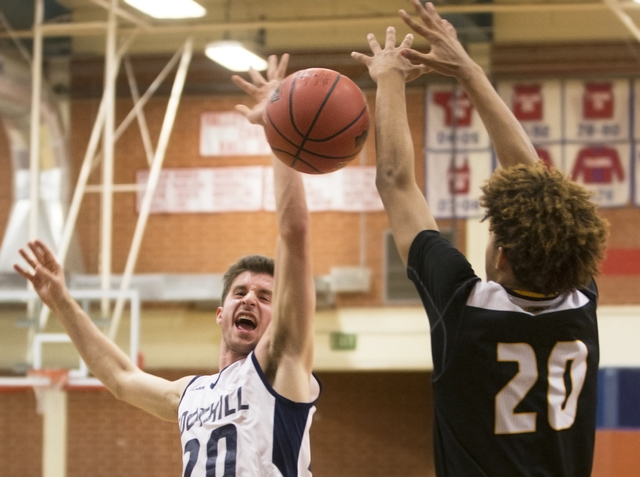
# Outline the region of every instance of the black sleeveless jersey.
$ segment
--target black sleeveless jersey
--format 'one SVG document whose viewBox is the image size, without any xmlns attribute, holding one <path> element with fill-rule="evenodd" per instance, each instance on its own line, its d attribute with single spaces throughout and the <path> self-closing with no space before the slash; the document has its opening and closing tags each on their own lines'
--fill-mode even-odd
<svg viewBox="0 0 640 477">
<path fill-rule="evenodd" d="M 552 297 L 538 297 L 515 293 L 494 282 L 483 283 L 475 274 L 466 258 L 435 231 L 423 231 L 416 238 L 410 250 L 408 273 L 418 289 L 430 322 L 433 364 L 434 432 L 436 472 L 438 476 L 475 477 L 554 476 L 588 477 L 591 472 L 595 437 L 597 382 L 599 355 L 596 315 L 597 293 L 594 282 L 587 288 Z"/>
</svg>

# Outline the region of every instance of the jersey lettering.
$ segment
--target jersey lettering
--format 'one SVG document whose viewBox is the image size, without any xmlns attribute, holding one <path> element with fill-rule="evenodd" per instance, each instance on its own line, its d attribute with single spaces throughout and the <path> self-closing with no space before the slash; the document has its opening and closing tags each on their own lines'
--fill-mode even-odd
<svg viewBox="0 0 640 477">
<path fill-rule="evenodd" d="M 558 430 L 570 428 L 575 420 L 577 409 L 577 401 L 582 389 L 586 376 L 588 351 L 586 345 L 580 341 L 560 342 L 556 344 L 549 358 L 549 378 L 548 409 L 549 423 L 553 429 Z M 565 371 L 569 370 L 571 388 L 567 390 L 565 384 Z"/>
<path fill-rule="evenodd" d="M 192 412 L 187 411 L 183 412 L 179 419 L 180 431 L 181 434 L 189 430 L 195 425 L 201 426 L 207 422 L 214 422 L 232 414 L 249 409 L 249 405 L 243 401 L 242 392 L 242 386 L 239 386 L 235 393 L 230 393 L 222 396 L 215 402 L 206 407 L 196 409 Z"/>
<path fill-rule="evenodd" d="M 538 375 L 535 353 L 532 347 L 525 343 L 498 343 L 498 361 L 516 361 L 519 366 L 519 371 L 496 396 L 495 401 L 496 414 L 495 421 L 495 434 L 510 434 L 530 432 L 536 432 L 536 413 L 532 412 L 522 413 L 515 413 L 514 409 L 523 399 L 537 381 Z"/>
<path fill-rule="evenodd" d="M 547 401 L 549 426 L 555 430 L 568 429 L 574 424 L 577 413 L 578 399 L 586 377 L 588 349 L 582 341 L 557 342 L 548 358 L 548 386 Z M 536 412 L 515 413 L 515 408 L 522 402 L 537 381 L 539 376 L 535 351 L 528 343 L 497 343 L 497 357 L 499 362 L 517 362 L 520 370 L 495 397 L 495 434 L 514 434 L 536 431 Z M 565 374 L 569 377 L 569 386 L 566 385 Z"/>
<path fill-rule="evenodd" d="M 206 477 L 216 477 L 219 473 L 216 472 L 218 466 L 222 466 L 223 470 L 222 477 L 236 477 L 237 443 L 237 432 L 236 427 L 232 424 L 227 424 L 212 431 L 206 446 L 207 452 L 207 457 L 205 471 Z M 199 456 L 200 444 L 198 440 L 194 438 L 187 442 L 185 446 L 184 454 L 189 453 L 189 459 L 184 472 L 183 477 L 191 477 L 193 470 L 196 465 Z M 219 464 L 218 459 L 219 454 L 224 454 L 224 460 Z M 222 445 L 223 443 L 225 448 L 221 449 Z"/>
</svg>

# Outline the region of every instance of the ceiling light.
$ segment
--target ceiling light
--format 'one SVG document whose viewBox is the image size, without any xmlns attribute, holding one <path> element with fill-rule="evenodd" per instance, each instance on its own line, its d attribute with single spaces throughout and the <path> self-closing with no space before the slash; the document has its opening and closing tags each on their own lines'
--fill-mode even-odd
<svg viewBox="0 0 640 477">
<path fill-rule="evenodd" d="M 252 68 L 257 71 L 263 71 L 267 69 L 267 62 L 263 59 L 252 52 L 243 47 L 240 42 L 227 40 L 209 43 L 206 47 L 205 54 L 215 62 L 230 70 L 238 72 L 245 72 Z"/>
<path fill-rule="evenodd" d="M 205 15 L 206 11 L 201 5 L 192 0 L 125 0 L 126 3 L 148 15 L 154 18 L 163 19 L 169 19 L 192 18 L 201 17 Z"/>
</svg>

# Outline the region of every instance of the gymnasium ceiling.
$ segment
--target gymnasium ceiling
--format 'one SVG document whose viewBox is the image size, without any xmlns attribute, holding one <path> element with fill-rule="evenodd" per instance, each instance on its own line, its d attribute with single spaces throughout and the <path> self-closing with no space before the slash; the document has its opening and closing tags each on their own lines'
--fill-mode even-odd
<svg viewBox="0 0 640 477">
<path fill-rule="evenodd" d="M 224 38 L 240 40 L 262 54 L 289 52 L 293 54 L 291 69 L 299 69 L 314 66 L 330 67 L 356 78 L 365 78 L 366 72 L 347 55 L 356 48 L 367 52 L 365 37 L 369 31 L 382 36 L 387 25 L 395 25 L 402 34 L 408 30 L 396 14 L 399 8 L 412 12 L 409 0 L 197 0 L 207 11 L 206 17 L 190 20 L 153 20 L 118 0 L 119 32 L 122 38 L 135 31 L 136 36 L 130 51 L 142 83 L 148 82 L 190 34 L 194 39 L 194 55 L 187 87 L 193 92 L 226 91 L 229 73 L 210 62 L 201 54 L 207 42 Z M 516 59 L 524 54 L 536 54 L 526 49 L 534 46 L 538 54 L 547 54 L 559 45 L 586 46 L 614 44 L 625 45 L 639 58 L 636 47 L 640 38 L 640 5 L 627 0 L 438 0 L 433 3 L 457 28 L 461 38 L 480 62 L 490 63 L 489 56 L 496 45 L 521 46 L 512 56 Z M 71 89 L 78 95 L 89 95 L 101 89 L 107 13 L 111 0 L 45 0 L 45 54 L 49 57 L 69 57 L 75 83 Z M 0 10 L 14 31 L 12 40 L 7 32 L 0 32 L 0 42 L 10 49 L 17 39 L 30 49 L 31 24 L 33 20 L 34 0 L 0 0 Z M 426 43 L 418 41 L 416 47 L 426 49 Z M 598 56 L 611 55 L 601 51 Z"/>
</svg>

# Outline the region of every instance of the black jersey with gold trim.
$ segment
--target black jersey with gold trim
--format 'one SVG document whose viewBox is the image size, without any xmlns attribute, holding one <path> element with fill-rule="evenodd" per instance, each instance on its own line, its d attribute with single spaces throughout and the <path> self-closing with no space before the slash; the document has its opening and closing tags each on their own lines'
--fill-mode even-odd
<svg viewBox="0 0 640 477">
<path fill-rule="evenodd" d="M 596 314 L 597 291 L 594 282 L 587 288 L 553 296 L 541 296 L 506 289 L 495 282 L 481 282 L 464 256 L 435 231 L 424 231 L 416 237 L 410 251 L 408 273 L 418 289 L 430 321 L 433 364 L 434 420 L 435 461 L 438 476 L 506 476 L 557 476 L 588 477 L 591 472 L 595 437 L 597 380 L 599 353 Z"/>
</svg>

